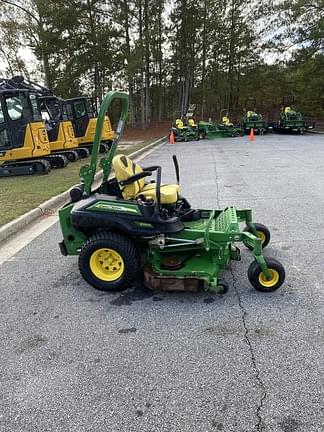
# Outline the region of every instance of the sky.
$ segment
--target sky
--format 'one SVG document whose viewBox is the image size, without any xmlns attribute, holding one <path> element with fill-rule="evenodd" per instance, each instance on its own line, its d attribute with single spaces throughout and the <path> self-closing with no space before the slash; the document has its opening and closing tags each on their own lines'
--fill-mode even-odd
<svg viewBox="0 0 324 432">
<path fill-rule="evenodd" d="M 30 48 L 26 47 L 18 49 L 18 53 L 19 55 L 26 63 L 30 67 L 35 65 L 35 57 L 32 52 Z M 3 58 L 0 52 L 0 73 L 3 74 L 6 69 L 7 69 L 8 65 L 6 61 Z"/>
</svg>

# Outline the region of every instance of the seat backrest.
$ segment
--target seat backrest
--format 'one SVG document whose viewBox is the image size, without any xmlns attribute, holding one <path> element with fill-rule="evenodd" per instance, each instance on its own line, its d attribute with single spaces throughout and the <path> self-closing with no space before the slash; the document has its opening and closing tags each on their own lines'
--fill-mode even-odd
<svg viewBox="0 0 324 432">
<path fill-rule="evenodd" d="M 118 182 L 125 180 L 130 177 L 136 174 L 143 172 L 143 170 L 138 164 L 134 163 L 131 159 L 124 155 L 118 155 L 113 158 L 112 164 L 115 172 L 116 178 Z M 144 178 L 137 181 L 135 181 L 125 186 L 121 190 L 122 194 L 125 199 L 134 199 L 139 192 L 144 186 L 145 182 Z"/>
<path fill-rule="evenodd" d="M 191 119 L 188 120 L 188 122 L 189 126 L 194 127 L 196 126 L 195 120 L 191 118 Z"/>
<path fill-rule="evenodd" d="M 176 127 L 182 129 L 184 127 L 183 122 L 181 119 L 176 119 L 175 123 Z"/>
<path fill-rule="evenodd" d="M 223 124 L 227 126 L 231 126 L 233 125 L 230 120 L 228 116 L 224 116 L 222 119 Z"/>
<path fill-rule="evenodd" d="M 248 111 L 246 115 L 248 118 L 254 118 L 258 116 L 256 112 L 252 111 Z"/>
</svg>

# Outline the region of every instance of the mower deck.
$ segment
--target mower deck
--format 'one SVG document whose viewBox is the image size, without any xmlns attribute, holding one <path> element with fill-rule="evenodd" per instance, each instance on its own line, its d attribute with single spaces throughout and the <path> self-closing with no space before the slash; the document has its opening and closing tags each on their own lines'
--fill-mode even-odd
<svg viewBox="0 0 324 432">
<path fill-rule="evenodd" d="M 240 241 L 250 245 L 253 250 L 256 259 L 260 259 L 261 253 L 261 240 L 256 236 L 240 229 L 240 223 L 245 222 L 249 227 L 252 216 L 251 209 L 238 210 L 231 206 L 223 210 L 200 210 L 200 216 L 199 220 L 184 222 L 185 227 L 183 231 L 162 238 L 158 248 L 154 242 L 151 246 L 148 257 L 148 262 L 152 262 L 151 267 L 147 266 L 145 272 L 145 280 L 147 285 L 152 288 L 157 286 L 165 290 L 187 290 L 187 284 L 190 291 L 203 289 L 215 292 L 223 291 L 223 286 L 218 285 L 218 276 L 221 270 L 225 269 L 230 260 L 240 260 L 240 251 L 233 243 Z M 173 281 L 168 284 L 168 277 Z"/>
</svg>

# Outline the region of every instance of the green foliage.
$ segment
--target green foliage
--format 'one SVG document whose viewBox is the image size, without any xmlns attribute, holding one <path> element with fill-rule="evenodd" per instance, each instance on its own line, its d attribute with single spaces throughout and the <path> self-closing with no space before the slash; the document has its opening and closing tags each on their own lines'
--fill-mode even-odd
<svg viewBox="0 0 324 432">
<path fill-rule="evenodd" d="M 170 118 L 176 109 L 185 112 L 189 103 L 197 104 L 197 116 L 219 118 L 221 109 L 225 108 L 240 118 L 246 99 L 251 96 L 256 97 L 258 109 L 274 118 L 278 113 L 281 100 L 285 94 L 293 94 L 300 108 L 307 115 L 323 115 L 324 79 L 323 67 L 324 9 L 323 0 L 284 0 L 277 2 L 242 0 L 197 0 L 193 2 L 186 0 L 79 0 L 49 2 L 45 0 L 0 0 L 0 57 L 4 62 L 6 74 L 27 74 L 28 70 L 20 55 L 20 47 L 29 46 L 38 61 L 30 77 L 36 80 L 41 72 L 46 84 L 62 97 L 72 97 L 83 93 L 96 96 L 98 101 L 108 89 L 125 89 L 130 93 L 131 123 L 141 123 L 144 128 L 152 119 Z M 269 53 L 278 60 L 273 64 L 268 64 Z"/>
</svg>

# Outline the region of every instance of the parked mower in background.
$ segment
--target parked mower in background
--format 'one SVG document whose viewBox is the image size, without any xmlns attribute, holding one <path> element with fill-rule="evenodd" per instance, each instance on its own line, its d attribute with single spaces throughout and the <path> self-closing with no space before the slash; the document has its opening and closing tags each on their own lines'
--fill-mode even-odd
<svg viewBox="0 0 324 432">
<path fill-rule="evenodd" d="M 227 292 L 227 284 L 219 278 L 231 260 L 240 260 L 240 252 L 235 244 L 240 241 L 251 250 L 254 258 L 248 270 L 249 281 L 258 291 L 271 292 L 277 289 L 283 284 L 285 277 L 284 267 L 276 259 L 264 257 L 262 251 L 270 242 L 270 232 L 263 224 L 252 223 L 252 209 L 238 209 L 232 206 L 221 209 L 194 209 L 182 195 L 179 184 L 179 168 L 176 156 L 173 156 L 176 179 L 176 184 L 161 184 L 161 167 L 156 165 L 142 168 L 124 155 L 116 155 L 117 146 L 128 115 L 128 94 L 109 91 L 102 103 L 99 112 L 90 164 L 81 168 L 80 175 L 83 183 L 71 190 L 71 202 L 58 211 L 63 237 L 60 247 L 62 255 L 79 255 L 79 269 L 85 280 L 99 290 L 114 292 L 124 290 L 133 285 L 142 272 L 145 285 L 150 288 L 171 291 L 197 291 L 202 290 L 221 293 Z M 100 166 L 103 170 L 103 178 L 100 186 L 92 190 L 97 167 L 101 133 L 106 112 L 115 99 L 122 100 L 122 108 L 115 138 L 108 155 L 101 160 Z M 156 171 L 156 181 L 152 182 L 150 176 Z M 109 178 L 112 168 L 116 177 Z M 240 228 L 245 223 L 245 229 Z"/>
<path fill-rule="evenodd" d="M 220 110 L 220 115 L 221 121 L 218 125 L 219 129 L 221 130 L 225 130 L 227 134 L 228 137 L 234 137 L 243 136 L 244 132 L 242 128 L 234 125 L 229 116 L 228 110 L 224 109 Z"/>
<path fill-rule="evenodd" d="M 228 114 L 226 110 L 221 110 L 221 119 L 222 117 L 221 123 L 216 123 L 209 121 L 208 122 L 202 121 L 199 122 L 199 130 L 201 138 L 206 138 L 210 139 L 232 137 L 237 137 L 243 135 L 241 128 L 235 126 L 229 119 Z"/>
<path fill-rule="evenodd" d="M 307 126 L 305 121 L 301 113 L 296 110 L 293 106 L 294 102 L 294 96 L 290 95 L 283 98 L 280 110 L 280 117 L 278 123 L 276 127 L 276 131 L 281 132 L 296 132 L 302 135 L 307 128 L 311 129 L 314 126 L 310 125 Z"/>
<path fill-rule="evenodd" d="M 192 117 L 191 118 L 181 118 L 179 111 L 174 114 L 174 119 L 171 130 L 173 131 L 175 141 L 186 141 L 184 142 L 195 140 L 199 140 L 199 134 L 198 127 Z M 184 119 L 185 119 L 186 123 L 184 123 Z"/>
<path fill-rule="evenodd" d="M 220 128 L 217 124 L 210 121 L 206 122 L 207 121 L 200 121 L 198 125 L 199 132 L 200 138 L 204 139 L 206 138 L 210 139 L 225 138 L 228 136 L 227 131 Z"/>
<path fill-rule="evenodd" d="M 244 114 L 242 122 L 242 126 L 244 133 L 249 134 L 253 127 L 254 133 L 262 135 L 268 131 L 268 126 L 267 122 L 263 119 L 261 114 L 257 112 L 256 107 L 256 98 L 248 98 L 245 103 L 245 107 Z"/>
</svg>

